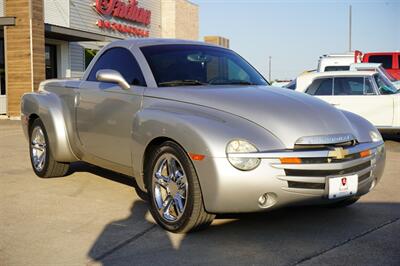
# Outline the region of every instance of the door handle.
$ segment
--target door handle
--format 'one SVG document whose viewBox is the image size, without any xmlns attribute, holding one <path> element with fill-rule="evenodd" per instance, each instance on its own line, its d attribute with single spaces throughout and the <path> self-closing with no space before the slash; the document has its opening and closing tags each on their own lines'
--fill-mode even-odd
<svg viewBox="0 0 400 266">
<path fill-rule="evenodd" d="M 78 107 L 80 103 L 80 93 L 77 93 L 75 97 L 74 103 L 76 108 L 77 107 Z"/>
</svg>

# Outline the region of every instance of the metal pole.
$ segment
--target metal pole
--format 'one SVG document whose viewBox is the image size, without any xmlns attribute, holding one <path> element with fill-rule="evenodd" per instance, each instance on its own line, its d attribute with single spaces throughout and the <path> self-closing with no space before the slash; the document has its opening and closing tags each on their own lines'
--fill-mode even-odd
<svg viewBox="0 0 400 266">
<path fill-rule="evenodd" d="M 269 56 L 269 82 L 272 83 L 271 74 L 271 67 L 272 63 L 271 65 L 272 58 L 273 57 Z"/>
<path fill-rule="evenodd" d="M 350 4 L 349 9 L 349 50 L 351 53 L 352 49 L 352 7 Z"/>
</svg>

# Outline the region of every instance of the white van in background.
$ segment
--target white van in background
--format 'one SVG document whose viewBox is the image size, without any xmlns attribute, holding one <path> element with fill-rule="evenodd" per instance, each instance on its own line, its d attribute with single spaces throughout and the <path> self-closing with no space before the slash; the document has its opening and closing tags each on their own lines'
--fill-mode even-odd
<svg viewBox="0 0 400 266">
<path fill-rule="evenodd" d="M 359 59 L 356 58 L 358 54 L 359 53 L 353 52 L 348 52 L 350 53 L 334 54 L 324 55 L 320 57 L 317 70 L 318 72 L 337 71 L 345 71 L 349 70 L 352 63 L 359 62 Z"/>
</svg>

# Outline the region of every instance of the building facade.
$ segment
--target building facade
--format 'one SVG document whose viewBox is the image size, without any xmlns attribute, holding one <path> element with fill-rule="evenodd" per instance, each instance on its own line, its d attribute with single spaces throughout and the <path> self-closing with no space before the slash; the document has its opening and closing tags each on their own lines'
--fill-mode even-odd
<svg viewBox="0 0 400 266">
<path fill-rule="evenodd" d="M 230 40 L 226 38 L 219 36 L 205 36 L 204 38 L 204 42 L 213 44 L 217 45 L 227 48 L 231 47 L 230 46 Z"/>
<path fill-rule="evenodd" d="M 129 38 L 143 38 L 154 37 L 177 38 L 198 40 L 198 6 L 186 0 L 0 0 L 0 115 L 6 114 L 10 117 L 19 116 L 20 108 L 20 98 L 24 93 L 37 90 L 40 82 L 46 79 L 57 78 L 78 78 L 82 76 L 90 61 L 99 50 L 110 41 Z"/>
</svg>

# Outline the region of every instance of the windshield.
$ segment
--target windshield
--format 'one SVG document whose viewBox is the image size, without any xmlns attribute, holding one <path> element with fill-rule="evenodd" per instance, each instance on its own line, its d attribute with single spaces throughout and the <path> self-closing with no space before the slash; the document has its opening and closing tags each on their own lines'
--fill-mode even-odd
<svg viewBox="0 0 400 266">
<path fill-rule="evenodd" d="M 379 66 L 379 71 L 383 73 L 382 74 L 388 78 L 391 82 L 395 82 L 397 81 L 390 73 L 385 70 L 387 69 L 385 69 L 381 66 Z"/>
<path fill-rule="evenodd" d="M 350 66 L 326 66 L 324 70 L 325 72 L 338 71 L 346 71 L 350 69 Z"/>
<path fill-rule="evenodd" d="M 151 69 L 155 79 L 159 87 L 176 86 L 227 85 L 268 85 L 267 81 L 248 63 L 242 58 L 232 51 L 223 48 L 201 45 L 158 45 L 143 47 L 141 49 Z"/>
<path fill-rule="evenodd" d="M 379 90 L 380 94 L 394 94 L 399 92 L 392 84 L 388 79 L 383 76 L 379 74 L 375 74 L 374 77 L 375 80 Z"/>
<path fill-rule="evenodd" d="M 289 84 L 288 84 L 283 87 L 290 89 L 291 90 L 295 90 L 296 88 L 297 79 L 292 80 Z"/>
</svg>

